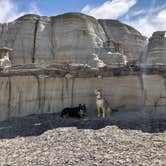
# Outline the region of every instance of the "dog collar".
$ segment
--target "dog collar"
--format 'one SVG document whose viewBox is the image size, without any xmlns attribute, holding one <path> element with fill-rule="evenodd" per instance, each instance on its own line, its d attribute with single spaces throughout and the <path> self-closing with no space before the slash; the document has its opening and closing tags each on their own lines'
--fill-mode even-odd
<svg viewBox="0 0 166 166">
<path fill-rule="evenodd" d="M 97 100 L 102 100 L 102 98 L 97 98 Z"/>
</svg>

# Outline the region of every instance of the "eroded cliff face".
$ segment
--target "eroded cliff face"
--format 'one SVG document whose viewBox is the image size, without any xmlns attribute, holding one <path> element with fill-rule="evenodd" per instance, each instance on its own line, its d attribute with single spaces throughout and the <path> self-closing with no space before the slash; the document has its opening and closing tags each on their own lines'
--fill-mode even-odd
<svg viewBox="0 0 166 166">
<path fill-rule="evenodd" d="M 62 60 L 68 61 L 76 63 L 86 63 L 92 65 L 96 64 L 93 59 L 94 58 L 93 53 L 98 53 L 101 59 L 103 55 L 107 63 L 111 63 L 112 57 L 107 58 L 107 51 L 116 52 L 120 52 L 125 54 L 130 59 L 138 59 L 144 46 L 143 45 L 145 38 L 137 31 L 133 28 L 114 20 L 96 20 L 95 18 L 79 13 L 69 13 L 65 14 L 52 17 L 46 17 L 35 15 L 26 15 L 17 19 L 13 22 L 6 24 L 0 24 L 0 47 L 7 46 L 15 49 L 11 55 L 12 63 L 15 64 L 36 63 L 40 63 L 41 61 Z"/>
</svg>

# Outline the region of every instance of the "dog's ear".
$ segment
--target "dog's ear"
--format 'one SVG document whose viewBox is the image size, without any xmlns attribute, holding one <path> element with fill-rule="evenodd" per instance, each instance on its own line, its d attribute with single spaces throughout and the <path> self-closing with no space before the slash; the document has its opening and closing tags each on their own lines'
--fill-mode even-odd
<svg viewBox="0 0 166 166">
<path fill-rule="evenodd" d="M 100 91 L 98 88 L 95 88 L 94 92 L 95 94 Z"/>
<path fill-rule="evenodd" d="M 96 88 L 95 90 L 95 94 L 99 92 L 101 95 L 103 90 L 104 89 L 100 89 Z"/>
<path fill-rule="evenodd" d="M 86 108 L 86 105 L 85 104 L 81 105 L 85 108 Z"/>
</svg>

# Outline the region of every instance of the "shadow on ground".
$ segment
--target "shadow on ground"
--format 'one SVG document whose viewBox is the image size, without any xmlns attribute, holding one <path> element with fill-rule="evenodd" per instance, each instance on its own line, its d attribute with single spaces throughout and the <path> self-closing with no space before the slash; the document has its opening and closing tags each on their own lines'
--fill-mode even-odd
<svg viewBox="0 0 166 166">
<path fill-rule="evenodd" d="M 7 138 L 13 138 L 19 136 L 24 136 L 22 137 L 31 136 L 37 136 L 48 130 L 60 127 L 76 127 L 79 129 L 91 129 L 95 130 L 103 128 L 106 126 L 114 125 L 118 126 L 121 129 L 126 129 L 141 130 L 144 132 L 155 133 L 160 132 L 164 132 L 166 129 L 166 121 L 162 120 L 143 120 L 134 121 L 114 120 L 93 119 L 72 119 L 70 118 L 66 119 L 60 118 L 60 116 L 56 114 L 42 114 L 38 115 L 30 115 L 25 117 L 19 118 L 12 118 L 6 121 L 4 121 L 0 122 L 0 139 Z"/>
</svg>

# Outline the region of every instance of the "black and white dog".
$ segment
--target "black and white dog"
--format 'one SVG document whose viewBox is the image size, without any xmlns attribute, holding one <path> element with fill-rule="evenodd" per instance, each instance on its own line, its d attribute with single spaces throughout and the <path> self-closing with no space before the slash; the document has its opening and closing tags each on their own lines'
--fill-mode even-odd
<svg viewBox="0 0 166 166">
<path fill-rule="evenodd" d="M 70 117 L 83 118 L 85 116 L 87 116 L 86 106 L 84 103 L 83 105 L 81 104 L 80 103 L 78 107 L 66 108 L 64 108 L 61 113 L 61 117 Z"/>
</svg>

